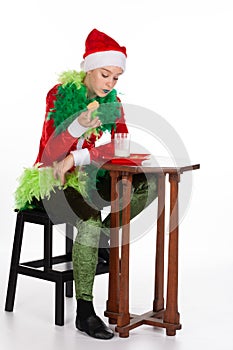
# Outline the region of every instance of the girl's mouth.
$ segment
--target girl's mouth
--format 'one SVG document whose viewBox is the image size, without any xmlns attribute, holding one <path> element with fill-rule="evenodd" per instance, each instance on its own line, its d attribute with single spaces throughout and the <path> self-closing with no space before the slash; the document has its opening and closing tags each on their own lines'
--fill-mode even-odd
<svg viewBox="0 0 233 350">
<path fill-rule="evenodd" d="M 109 92 L 111 90 L 103 89 L 103 91 L 105 94 Z"/>
</svg>

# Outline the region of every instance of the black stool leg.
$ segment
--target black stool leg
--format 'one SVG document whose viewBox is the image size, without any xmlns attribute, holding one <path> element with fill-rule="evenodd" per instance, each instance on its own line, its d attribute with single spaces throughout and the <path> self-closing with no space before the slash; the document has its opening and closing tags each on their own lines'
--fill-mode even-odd
<svg viewBox="0 0 233 350">
<path fill-rule="evenodd" d="M 47 222 L 44 226 L 44 269 L 45 271 L 52 268 L 52 250 L 53 240 L 52 236 L 53 232 L 53 225 L 49 218 Z"/>
<path fill-rule="evenodd" d="M 66 224 L 66 254 L 72 256 L 73 238 L 73 226 L 69 224 Z M 73 297 L 73 281 L 69 281 L 67 282 L 66 283 L 66 297 Z"/>
<path fill-rule="evenodd" d="M 24 224 L 23 212 L 18 212 L 17 216 L 15 232 L 13 247 L 12 254 L 9 277 L 7 294 L 5 306 L 5 311 L 9 311 L 9 312 L 13 311 L 16 289 L 18 273 L 17 269 L 19 264 L 21 249 L 23 236 Z"/>
<path fill-rule="evenodd" d="M 61 326 L 65 325 L 64 324 L 64 284 L 61 278 L 60 278 L 56 281 L 55 286 L 55 324 Z"/>
</svg>

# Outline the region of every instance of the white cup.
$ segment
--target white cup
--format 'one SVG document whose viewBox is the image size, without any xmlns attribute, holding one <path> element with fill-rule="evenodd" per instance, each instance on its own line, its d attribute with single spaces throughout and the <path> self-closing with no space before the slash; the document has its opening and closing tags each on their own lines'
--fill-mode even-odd
<svg viewBox="0 0 233 350">
<path fill-rule="evenodd" d="M 128 133 L 115 133 L 114 136 L 114 142 L 115 156 L 118 157 L 129 157 L 130 155 L 130 134 Z"/>
</svg>

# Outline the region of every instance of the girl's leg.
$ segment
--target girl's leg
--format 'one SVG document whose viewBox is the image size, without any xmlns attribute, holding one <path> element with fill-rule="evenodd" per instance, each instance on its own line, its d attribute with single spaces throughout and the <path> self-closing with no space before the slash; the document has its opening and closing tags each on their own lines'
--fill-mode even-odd
<svg viewBox="0 0 233 350">
<path fill-rule="evenodd" d="M 100 219 L 100 211 L 88 204 L 81 194 L 72 188 L 67 188 L 65 191 L 57 190 L 54 194 L 52 192 L 49 200 L 38 201 L 34 200 L 34 204 L 39 208 L 44 208 L 54 223 L 60 223 L 67 222 L 77 227 L 77 236 L 73 246 L 73 256 L 72 254 L 76 295 L 77 299 L 82 297 L 86 300 L 92 300 L 92 289 L 98 258 L 98 245 L 100 233 L 100 228 L 101 224 Z"/>
<path fill-rule="evenodd" d="M 131 209 L 130 218 L 132 219 L 145 209 L 148 205 L 152 203 L 155 198 L 156 200 L 157 194 L 157 178 L 155 174 L 134 174 L 132 183 L 131 204 Z M 104 233 L 109 235 L 110 221 L 110 213 L 103 222 Z M 120 212 L 120 227 L 121 225 L 121 217 L 122 212 Z M 120 198 L 120 205 L 122 204 L 122 200 Z"/>
<path fill-rule="evenodd" d="M 55 222 L 68 222 L 77 227 L 78 232 L 73 247 L 73 252 L 72 256 L 74 277 L 77 302 L 77 308 L 76 327 L 80 330 L 85 332 L 92 337 L 103 339 L 108 339 L 112 338 L 114 334 L 95 313 L 92 301 L 93 297 L 92 292 L 98 258 L 98 247 L 100 234 L 101 220 L 100 211 L 96 208 L 90 205 L 78 192 L 71 188 L 68 188 L 64 191 L 57 191 L 57 193 L 53 193 L 48 201 L 43 201 L 45 209 Z"/>
<path fill-rule="evenodd" d="M 92 301 L 93 297 L 92 293 L 94 280 L 95 276 L 98 259 L 98 249 L 101 223 L 100 219 L 96 220 L 90 219 L 86 221 L 80 221 L 77 225 L 78 232 L 73 247 L 72 260 L 73 258 L 73 270 L 75 283 L 76 297 L 78 299 L 82 299 L 88 301 Z"/>
</svg>

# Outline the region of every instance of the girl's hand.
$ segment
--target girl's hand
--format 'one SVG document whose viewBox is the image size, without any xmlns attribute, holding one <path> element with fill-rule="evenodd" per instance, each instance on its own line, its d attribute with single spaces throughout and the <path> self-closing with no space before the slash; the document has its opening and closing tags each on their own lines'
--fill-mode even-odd
<svg viewBox="0 0 233 350">
<path fill-rule="evenodd" d="M 66 172 L 70 170 L 74 165 L 74 159 L 72 154 L 69 154 L 68 156 L 61 161 L 59 162 L 54 162 L 53 167 L 53 174 L 55 178 L 56 179 L 60 179 L 61 184 L 64 185 L 65 183 L 65 176 Z"/>
<path fill-rule="evenodd" d="M 78 122 L 84 127 L 91 128 L 95 128 L 100 126 L 101 124 L 101 122 L 98 117 L 95 117 L 93 120 L 91 117 L 92 112 L 94 112 L 99 107 L 99 103 L 96 101 L 92 101 L 87 107 L 87 111 L 82 112 L 79 116 L 78 118 Z"/>
</svg>

